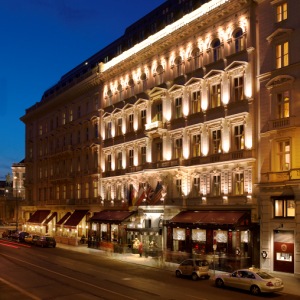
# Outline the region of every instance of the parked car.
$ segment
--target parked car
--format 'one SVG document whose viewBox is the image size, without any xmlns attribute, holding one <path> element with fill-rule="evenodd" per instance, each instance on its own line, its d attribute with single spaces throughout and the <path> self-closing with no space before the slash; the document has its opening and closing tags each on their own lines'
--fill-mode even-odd
<svg viewBox="0 0 300 300">
<path fill-rule="evenodd" d="M 31 234 L 30 234 L 24 238 L 24 241 L 27 243 L 34 244 L 35 242 L 39 237 L 39 235 Z"/>
<path fill-rule="evenodd" d="M 40 237 L 36 240 L 35 245 L 43 247 L 51 247 L 55 248 L 56 246 L 56 241 L 54 237 L 46 236 L 42 236 Z"/>
<path fill-rule="evenodd" d="M 251 269 L 240 269 L 235 271 L 231 273 L 218 274 L 215 279 L 215 283 L 217 287 L 222 287 L 227 286 L 250 291 L 251 294 L 256 295 L 263 293 L 268 293 L 277 292 L 283 290 L 284 286 L 283 281 L 279 278 L 274 277 L 268 273 L 259 269 L 249 268 Z"/>
<path fill-rule="evenodd" d="M 193 280 L 197 280 L 200 278 L 210 279 L 209 272 L 209 264 L 207 260 L 199 259 L 187 259 L 180 263 L 180 264 L 176 270 L 175 273 L 177 277 L 188 276 L 192 278 Z"/>
<path fill-rule="evenodd" d="M 26 236 L 30 234 L 28 232 L 18 231 L 13 231 L 8 237 L 13 240 L 19 241 L 20 242 L 24 242 L 25 235 Z"/>
</svg>

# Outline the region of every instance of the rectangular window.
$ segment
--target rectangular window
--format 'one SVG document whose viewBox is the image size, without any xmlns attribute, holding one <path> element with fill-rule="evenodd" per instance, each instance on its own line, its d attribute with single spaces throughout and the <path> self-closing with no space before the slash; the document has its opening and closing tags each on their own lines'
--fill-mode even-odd
<svg viewBox="0 0 300 300">
<path fill-rule="evenodd" d="M 193 135 L 192 140 L 192 148 L 193 146 L 192 151 L 193 157 L 196 157 L 201 156 L 201 138 L 200 134 L 196 134 L 198 135 Z"/>
<path fill-rule="evenodd" d="M 192 113 L 202 112 L 201 111 L 201 93 L 200 91 L 196 91 L 192 93 Z"/>
<path fill-rule="evenodd" d="M 65 125 L 66 123 L 66 114 L 64 113 L 62 113 L 62 125 Z"/>
<path fill-rule="evenodd" d="M 78 106 L 77 111 L 77 118 L 80 118 L 81 116 L 81 108 L 82 107 Z"/>
<path fill-rule="evenodd" d="M 178 195 L 181 195 L 182 189 L 182 180 L 181 179 L 177 179 L 176 182 L 176 188 Z"/>
<path fill-rule="evenodd" d="M 85 198 L 89 198 L 89 183 L 85 183 Z"/>
<path fill-rule="evenodd" d="M 211 87 L 211 108 L 215 108 L 220 106 L 221 104 L 221 86 L 220 84 L 216 84 Z"/>
<path fill-rule="evenodd" d="M 239 125 L 234 127 L 234 142 L 235 150 L 243 150 L 244 148 L 244 125 Z"/>
<path fill-rule="evenodd" d="M 276 10 L 277 14 L 277 22 L 280 22 L 287 19 L 287 3 L 283 3 L 279 5 L 278 5 Z"/>
<path fill-rule="evenodd" d="M 111 159 L 111 155 L 109 155 L 111 154 L 107 155 L 107 169 L 106 167 L 107 171 L 111 171 L 111 163 L 112 163 Z"/>
<path fill-rule="evenodd" d="M 288 66 L 289 62 L 289 43 L 287 42 L 283 42 L 285 43 L 279 44 L 276 47 L 276 67 L 277 69 L 280 68 L 287 66 Z"/>
<path fill-rule="evenodd" d="M 94 138 L 98 138 L 99 135 L 98 130 L 98 123 L 95 123 L 94 126 Z"/>
<path fill-rule="evenodd" d="M 129 151 L 129 167 L 132 167 L 134 164 L 134 151 L 135 150 L 131 149 Z"/>
<path fill-rule="evenodd" d="M 117 133 L 117 137 L 118 136 L 122 134 L 122 118 L 118 118 L 117 121 L 117 131 L 116 129 Z"/>
<path fill-rule="evenodd" d="M 182 113 L 182 97 L 178 97 L 180 98 L 176 98 L 175 101 L 175 117 L 177 118 L 181 118 L 183 114 Z"/>
<path fill-rule="evenodd" d="M 81 185 L 79 182 L 76 186 L 77 191 L 76 189 L 77 199 L 81 199 Z"/>
<path fill-rule="evenodd" d="M 183 151 L 182 144 L 182 139 L 180 138 L 178 139 L 176 139 L 174 145 L 175 149 L 174 147 L 174 158 L 182 158 L 182 149 Z"/>
<path fill-rule="evenodd" d="M 98 195 L 98 185 L 97 181 L 93 181 L 93 196 L 95 199 Z"/>
<path fill-rule="evenodd" d="M 279 167 L 279 171 L 284 171 L 289 170 L 291 166 L 290 163 L 291 163 L 290 158 L 290 142 L 288 141 L 281 141 L 277 143 L 278 150 L 277 148 L 278 161 Z"/>
<path fill-rule="evenodd" d="M 221 194 L 221 176 L 219 175 L 213 175 L 212 180 L 212 192 L 213 196 L 220 196 Z"/>
<path fill-rule="evenodd" d="M 244 174 L 242 173 L 238 173 L 234 174 L 234 194 L 237 195 L 243 195 L 244 191 Z"/>
<path fill-rule="evenodd" d="M 221 153 L 221 130 L 216 130 L 212 131 L 212 153 L 214 154 Z"/>
<path fill-rule="evenodd" d="M 106 128 L 106 138 L 111 138 L 112 136 L 112 123 L 110 122 L 108 122 Z"/>
<path fill-rule="evenodd" d="M 286 91 L 285 92 L 277 94 L 277 108 L 276 119 L 288 118 L 289 116 L 289 106 L 290 100 L 289 93 L 290 92 Z"/>
<path fill-rule="evenodd" d="M 131 114 L 128 116 L 128 131 L 126 132 L 133 132 L 134 127 L 133 126 L 134 120 L 134 116 L 135 115 Z"/>
<path fill-rule="evenodd" d="M 243 76 L 238 77 L 234 78 L 233 84 L 234 100 L 236 102 L 244 99 L 244 80 Z"/>
<path fill-rule="evenodd" d="M 141 113 L 141 129 L 144 130 L 145 129 L 146 121 L 146 110 L 142 110 Z"/>
<path fill-rule="evenodd" d="M 279 199 L 274 199 L 274 217 L 277 218 L 295 217 L 295 200 Z"/>
<path fill-rule="evenodd" d="M 120 170 L 122 169 L 122 152 L 118 152 L 117 157 L 117 169 Z"/>
<path fill-rule="evenodd" d="M 72 108 L 69 112 L 69 122 L 72 122 L 73 120 L 73 112 Z"/>
<path fill-rule="evenodd" d="M 156 120 L 158 121 L 162 121 L 162 117 L 163 111 L 162 103 L 160 103 L 156 105 Z"/>
<path fill-rule="evenodd" d="M 163 147 L 162 142 L 158 142 L 157 144 L 156 142 L 156 156 L 157 160 L 156 161 L 158 162 L 163 160 Z"/>
<path fill-rule="evenodd" d="M 146 147 L 141 147 L 141 164 L 145 164 L 146 162 Z"/>
</svg>

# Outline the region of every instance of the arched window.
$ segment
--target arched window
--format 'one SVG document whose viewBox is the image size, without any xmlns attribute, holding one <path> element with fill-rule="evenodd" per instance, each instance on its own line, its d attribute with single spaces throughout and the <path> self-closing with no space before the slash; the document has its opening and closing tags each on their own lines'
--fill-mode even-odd
<svg viewBox="0 0 300 300">
<path fill-rule="evenodd" d="M 244 42 L 244 38 L 242 28 L 241 30 L 240 28 L 236 30 L 233 35 L 234 45 L 234 50 L 236 54 L 238 52 L 244 50 L 245 47 Z"/>
<path fill-rule="evenodd" d="M 200 66 L 200 52 L 199 48 L 194 48 L 196 49 L 193 49 L 192 53 L 193 67 L 194 70 L 198 69 Z"/>
<path fill-rule="evenodd" d="M 213 56 L 213 61 L 215 62 L 221 58 L 221 44 L 219 39 L 215 39 L 212 43 L 211 46 L 212 44 Z"/>
<path fill-rule="evenodd" d="M 176 74 L 174 75 L 177 77 L 181 75 L 182 75 L 182 59 L 179 55 L 174 61 Z"/>
<path fill-rule="evenodd" d="M 156 68 L 157 78 L 157 83 L 158 85 L 163 83 L 163 77 L 164 69 L 162 65 L 160 65 Z"/>
</svg>

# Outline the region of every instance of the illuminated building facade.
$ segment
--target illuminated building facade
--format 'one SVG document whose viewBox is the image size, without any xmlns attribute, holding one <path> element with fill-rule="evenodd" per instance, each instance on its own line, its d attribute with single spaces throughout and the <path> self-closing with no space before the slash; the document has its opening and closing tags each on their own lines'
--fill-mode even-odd
<svg viewBox="0 0 300 300">
<path fill-rule="evenodd" d="M 300 179 L 300 162 L 299 157 L 300 137 L 300 108 L 299 104 L 300 88 L 299 78 L 300 74 L 300 57 L 299 53 L 300 39 L 299 20 L 294 12 L 300 9 L 299 1 L 258 1 L 258 20 L 261 25 L 260 30 L 259 42 L 260 46 L 259 57 L 260 72 L 259 77 L 259 91 L 258 104 L 260 108 L 258 163 L 259 189 L 257 193 L 260 204 L 261 228 L 261 252 L 265 254 L 261 264 L 263 268 L 268 270 L 300 274 L 300 218 L 299 203 L 300 191 L 299 187 Z"/>
<path fill-rule="evenodd" d="M 94 234 L 90 244 L 112 249 L 126 247 L 136 251 L 141 241 L 147 254 L 157 255 L 162 252 L 165 260 L 176 261 L 190 255 L 218 255 L 218 269 L 227 270 L 240 266 L 260 265 L 259 227 L 260 209 L 255 186 L 260 187 L 257 164 L 261 117 L 258 99 L 263 103 L 257 83 L 258 63 L 257 9 L 267 1 L 237 0 L 185 1 L 169 0 L 126 29 L 123 36 L 65 75 L 56 86 L 46 91 L 42 100 L 27 110 L 22 120 L 26 125 L 26 169 L 28 181 L 26 186 L 28 206 L 23 208 L 28 214 L 41 207 L 50 209 L 46 224 L 42 221 L 39 228 L 50 224 L 57 238 L 76 237 L 82 234 Z M 81 221 L 76 224 L 68 221 L 74 210 L 81 210 Z"/>
</svg>

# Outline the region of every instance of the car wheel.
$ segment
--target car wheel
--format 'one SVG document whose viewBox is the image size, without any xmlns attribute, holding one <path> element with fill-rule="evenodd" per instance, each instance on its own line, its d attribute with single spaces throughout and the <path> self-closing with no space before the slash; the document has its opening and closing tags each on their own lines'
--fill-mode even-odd
<svg viewBox="0 0 300 300">
<path fill-rule="evenodd" d="M 218 278 L 217 278 L 215 282 L 216 286 L 222 288 L 220 287 L 224 287 L 224 283 L 222 279 Z"/>
<path fill-rule="evenodd" d="M 195 273 L 193 273 L 192 276 L 192 280 L 196 281 L 197 280 L 199 279 L 198 275 Z"/>
<path fill-rule="evenodd" d="M 176 270 L 175 275 L 176 273 L 176 277 L 179 277 L 177 278 L 181 277 L 181 272 L 178 270 Z"/>
<path fill-rule="evenodd" d="M 259 287 L 255 285 L 253 285 L 252 287 L 251 285 L 250 291 L 252 295 L 259 295 L 260 293 L 261 292 Z"/>
</svg>

